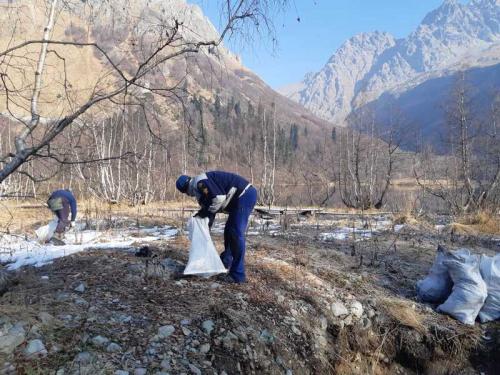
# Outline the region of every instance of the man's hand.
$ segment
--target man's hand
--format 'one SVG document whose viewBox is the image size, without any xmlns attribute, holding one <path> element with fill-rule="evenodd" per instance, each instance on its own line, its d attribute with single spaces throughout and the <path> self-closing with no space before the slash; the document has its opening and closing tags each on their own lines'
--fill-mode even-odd
<svg viewBox="0 0 500 375">
<path fill-rule="evenodd" d="M 206 212 L 205 213 L 203 209 L 201 209 L 193 216 L 195 217 L 204 218 L 208 216 Z"/>
</svg>

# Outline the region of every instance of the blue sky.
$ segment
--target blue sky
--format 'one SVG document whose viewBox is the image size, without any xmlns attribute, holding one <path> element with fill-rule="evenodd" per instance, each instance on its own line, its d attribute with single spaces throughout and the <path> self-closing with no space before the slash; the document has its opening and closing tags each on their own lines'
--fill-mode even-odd
<svg viewBox="0 0 500 375">
<path fill-rule="evenodd" d="M 275 50 L 269 41 L 254 40 L 251 45 L 246 45 L 240 40 L 226 42 L 232 51 L 240 55 L 245 65 L 260 76 L 264 81 L 274 88 L 300 81 L 307 72 L 318 71 L 345 40 L 358 33 L 378 30 L 388 32 L 399 38 L 404 37 L 414 30 L 427 13 L 440 5 L 443 0 L 295 0 L 286 13 L 275 18 L 278 46 Z M 211 19 L 215 26 L 219 27 L 219 14 L 216 0 L 187 0 L 201 6 L 206 15 Z M 300 16 L 300 23 L 296 20 Z"/>
</svg>

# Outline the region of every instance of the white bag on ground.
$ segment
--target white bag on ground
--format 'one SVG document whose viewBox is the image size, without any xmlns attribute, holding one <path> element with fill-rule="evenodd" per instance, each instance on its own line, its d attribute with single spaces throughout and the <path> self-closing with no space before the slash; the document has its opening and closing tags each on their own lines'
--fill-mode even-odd
<svg viewBox="0 0 500 375">
<path fill-rule="evenodd" d="M 446 300 L 451 293 L 453 284 L 448 272 L 448 268 L 442 263 L 445 259 L 445 249 L 440 246 L 438 246 L 436 258 L 427 276 L 423 279 L 418 281 L 416 286 L 418 297 L 424 302 L 437 303 L 441 303 Z"/>
<path fill-rule="evenodd" d="M 184 271 L 184 275 L 198 275 L 207 277 L 227 272 L 215 248 L 210 236 L 208 224 L 208 218 L 193 217 L 189 219 L 188 226 L 189 238 L 191 242 L 189 253 L 189 258 L 188 263 Z"/>
<path fill-rule="evenodd" d="M 50 240 L 53 236 L 57 227 L 58 223 L 58 219 L 54 218 L 53 220 L 48 223 L 48 224 L 37 229 L 35 232 L 39 242 L 43 244 Z"/>
<path fill-rule="evenodd" d="M 437 310 L 452 316 L 464 324 L 473 325 L 487 297 L 487 287 L 479 271 L 480 259 L 479 255 L 472 255 L 463 249 L 447 253 L 444 263 L 448 268 L 448 271 L 454 283 L 452 293 L 442 305 L 438 306 Z"/>
<path fill-rule="evenodd" d="M 488 292 L 488 295 L 482 308 L 479 314 L 480 321 L 483 323 L 500 319 L 500 254 L 493 257 L 485 256 L 481 256 L 480 269 L 482 277 L 486 284 Z"/>
</svg>

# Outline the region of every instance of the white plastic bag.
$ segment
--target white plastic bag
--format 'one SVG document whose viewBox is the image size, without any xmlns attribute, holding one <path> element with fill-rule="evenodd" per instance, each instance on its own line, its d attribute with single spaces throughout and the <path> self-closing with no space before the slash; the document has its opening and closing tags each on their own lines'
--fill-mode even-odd
<svg viewBox="0 0 500 375">
<path fill-rule="evenodd" d="M 210 236 L 208 224 L 208 218 L 193 217 L 189 219 L 187 226 L 191 243 L 189 253 L 189 258 L 188 263 L 184 271 L 184 275 L 197 275 L 207 277 L 227 272 L 215 248 Z"/>
<path fill-rule="evenodd" d="M 424 302 L 437 303 L 441 303 L 445 301 L 451 293 L 453 284 L 451 277 L 449 276 L 448 269 L 443 263 L 446 257 L 444 247 L 438 246 L 436 258 L 427 276 L 423 279 L 418 281 L 416 286 L 418 297 Z"/>
<path fill-rule="evenodd" d="M 449 297 L 442 305 L 438 306 L 438 311 L 448 314 L 452 316 L 464 324 L 473 325 L 487 297 L 487 288 L 479 269 L 480 259 L 478 255 L 471 255 L 468 251 L 460 250 L 447 253 L 446 258 L 443 263 L 448 267 L 448 271 L 454 284 L 452 293 Z"/>
<path fill-rule="evenodd" d="M 488 295 L 484 304 L 479 314 L 480 321 L 483 323 L 496 320 L 500 318 L 500 254 L 493 257 L 483 256 L 481 258 L 480 268 L 481 274 L 487 286 Z"/>
<path fill-rule="evenodd" d="M 48 223 L 48 224 L 37 229 L 35 232 L 39 242 L 43 244 L 50 240 L 53 236 L 57 227 L 58 223 L 58 219 L 54 218 L 53 220 Z"/>
</svg>

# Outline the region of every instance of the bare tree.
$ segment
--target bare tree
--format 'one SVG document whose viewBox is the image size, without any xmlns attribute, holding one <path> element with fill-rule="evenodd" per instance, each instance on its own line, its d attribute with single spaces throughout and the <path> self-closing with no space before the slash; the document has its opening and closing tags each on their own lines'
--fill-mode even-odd
<svg viewBox="0 0 500 375">
<path fill-rule="evenodd" d="M 168 76 L 163 80 L 167 68 L 181 59 L 201 53 L 208 54 L 213 53 L 226 37 L 236 34 L 243 34 L 249 30 L 272 33 L 272 24 L 269 15 L 286 4 L 287 0 L 229 0 L 221 1 L 222 16 L 223 20 L 220 35 L 209 39 L 202 38 L 185 22 L 175 17 L 162 17 L 154 22 L 139 22 L 132 27 L 120 41 L 123 49 L 121 57 L 109 48 L 109 41 L 103 39 L 104 33 L 100 33 L 95 39 L 91 34 L 86 40 L 62 39 L 54 37 L 54 29 L 57 24 L 57 15 L 63 12 L 79 12 L 85 15 L 83 19 L 90 27 L 108 2 L 90 1 L 82 5 L 78 2 L 52 0 L 47 3 L 47 16 L 41 39 L 30 39 L 9 46 L 0 53 L 0 88 L 4 103 L 5 113 L 11 120 L 16 122 L 13 146 L 0 154 L 0 184 L 26 163 L 41 158 L 59 160 L 55 147 L 57 139 L 70 127 L 85 122 L 84 116 L 105 118 L 116 106 L 137 105 L 142 94 L 146 91 L 168 102 L 180 101 L 185 91 L 180 83 L 184 80 Z M 67 64 L 71 56 L 82 49 L 91 49 L 100 61 L 99 69 L 101 73 L 90 88 L 81 92 L 72 89 L 77 77 L 72 76 Z M 37 53 L 32 52 L 35 46 L 40 46 Z M 31 69 L 32 61 L 36 61 L 36 66 Z M 105 179 L 111 179 L 109 172 Z M 110 27 L 114 27 L 114 18 Z M 29 174 L 34 179 L 40 178 Z"/>
<path fill-rule="evenodd" d="M 393 177 L 396 153 L 399 148 L 398 125 L 394 119 L 385 127 L 377 126 L 374 115 L 371 111 L 364 110 L 357 112 L 351 120 L 350 127 L 340 132 L 338 152 L 338 166 L 337 179 L 341 200 L 347 207 L 361 209 L 375 208 L 380 209 L 383 205 Z"/>
<path fill-rule="evenodd" d="M 437 163 L 433 152 L 428 148 L 419 155 L 420 159 L 414 169 L 414 175 L 420 187 L 427 193 L 444 201 L 451 210 L 456 213 L 464 213 L 489 208 L 495 209 L 499 204 L 500 162 L 500 146 L 498 128 L 500 101 L 498 95 L 492 103 L 492 107 L 487 117 L 481 120 L 478 115 L 472 111 L 471 88 L 467 86 L 467 81 L 464 73 L 460 73 L 452 93 L 450 103 L 446 109 L 448 119 L 446 126 L 447 154 Z"/>
</svg>

